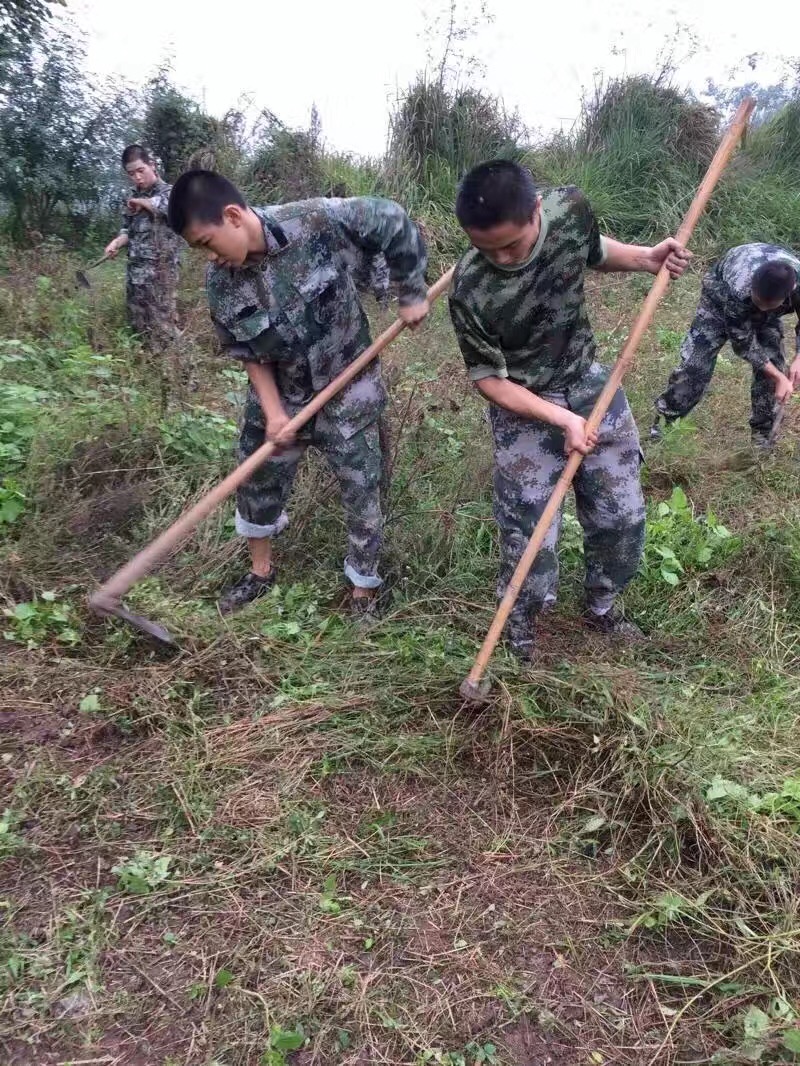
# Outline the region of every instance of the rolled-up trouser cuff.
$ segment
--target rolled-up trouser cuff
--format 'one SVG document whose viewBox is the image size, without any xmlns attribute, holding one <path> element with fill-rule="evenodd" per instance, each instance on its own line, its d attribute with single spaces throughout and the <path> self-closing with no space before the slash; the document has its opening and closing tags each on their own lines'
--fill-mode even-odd
<svg viewBox="0 0 800 1066">
<path fill-rule="evenodd" d="M 347 579 L 357 588 L 371 589 L 375 589 L 379 587 L 383 584 L 383 579 L 377 575 L 365 575 L 360 573 L 346 560 L 344 566 L 344 573 Z"/>
<path fill-rule="evenodd" d="M 587 599 L 586 606 L 588 611 L 597 615 L 604 615 L 610 610 L 616 597 L 617 593 L 613 591 L 608 592 L 604 592 L 596 590 L 591 591 L 587 590 Z"/>
<path fill-rule="evenodd" d="M 241 536 L 253 539 L 268 538 L 274 538 L 288 526 L 289 521 L 286 513 L 282 512 L 274 523 L 266 525 L 255 524 L 244 519 L 237 509 L 235 516 L 235 530 Z"/>
</svg>

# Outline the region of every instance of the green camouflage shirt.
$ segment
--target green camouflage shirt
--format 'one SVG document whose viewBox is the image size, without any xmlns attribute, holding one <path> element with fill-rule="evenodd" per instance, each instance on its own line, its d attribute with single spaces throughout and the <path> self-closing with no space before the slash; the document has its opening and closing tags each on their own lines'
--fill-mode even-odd
<svg viewBox="0 0 800 1066">
<path fill-rule="evenodd" d="M 182 239 L 170 229 L 167 223 L 167 213 L 169 197 L 172 186 L 160 180 L 146 190 L 132 190 L 127 197 L 120 234 L 128 237 L 128 260 L 130 265 L 147 265 L 157 261 L 177 268 Z M 127 210 L 127 200 L 131 198 L 146 198 L 152 201 L 154 209 L 154 216 L 144 209 L 134 213 Z"/>
<path fill-rule="evenodd" d="M 450 296 L 450 311 L 456 335 L 472 381 L 490 377 L 506 378 L 537 393 L 558 392 L 575 385 L 588 371 L 596 356 L 595 344 L 587 314 L 584 292 L 585 266 L 598 267 L 604 262 L 603 241 L 592 209 L 580 189 L 570 186 L 546 191 L 541 202 L 541 231 L 530 256 L 524 264 L 509 268 L 498 267 L 473 247 L 458 263 Z"/>
<path fill-rule="evenodd" d="M 346 199 L 317 199 L 255 210 L 263 225 L 267 252 L 238 268 L 210 266 L 207 275 L 207 291 L 212 320 L 226 355 L 242 361 L 271 364 L 286 412 L 293 414 L 351 363 L 370 343 L 368 323 L 357 293 L 352 267 L 358 253 L 384 254 L 401 306 L 417 302 L 425 297 L 426 251 L 418 231 L 400 205 L 381 198 L 350 198 Z M 377 360 L 326 406 L 325 412 L 348 437 L 375 419 L 386 400 Z"/>
</svg>

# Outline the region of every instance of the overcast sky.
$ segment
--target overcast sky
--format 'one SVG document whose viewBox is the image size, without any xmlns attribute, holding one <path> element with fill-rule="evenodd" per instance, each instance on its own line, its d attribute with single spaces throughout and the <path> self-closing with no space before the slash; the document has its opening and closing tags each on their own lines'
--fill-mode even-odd
<svg viewBox="0 0 800 1066">
<path fill-rule="evenodd" d="M 311 106 L 316 102 L 328 145 L 363 154 L 380 154 L 385 143 L 389 102 L 425 65 L 431 29 L 430 14 L 449 10 L 449 0 L 405 0 L 394 4 L 380 0 L 310 0 L 294 3 L 259 0 L 162 0 L 162 4 L 135 7 L 106 0 L 67 0 L 74 18 L 88 36 L 89 65 L 99 73 L 116 72 L 139 84 L 165 59 L 172 56 L 176 83 L 203 101 L 210 113 L 221 114 L 248 93 L 257 105 L 269 108 L 290 126 L 307 124 Z M 778 1 L 777 19 L 757 19 L 743 9 L 738 18 L 732 0 L 674 0 L 666 5 L 643 5 L 640 0 L 572 0 L 566 3 L 530 3 L 525 0 L 486 0 L 493 22 L 481 25 L 466 48 L 485 65 L 486 75 L 477 82 L 504 98 L 507 107 L 518 108 L 528 126 L 546 129 L 570 125 L 577 114 L 582 92 L 601 70 L 608 75 L 652 70 L 666 40 L 684 25 L 697 37 L 698 53 L 680 67 L 679 81 L 702 90 L 707 76 L 727 82 L 731 68 L 749 54 L 791 51 L 800 31 L 800 5 Z M 777 60 L 761 60 L 754 74 L 767 83 L 781 71 Z M 689 51 L 685 37 L 676 50 L 681 59 Z M 466 12 L 475 0 L 458 0 L 458 10 Z M 753 76 L 745 66 L 738 80 Z"/>
</svg>

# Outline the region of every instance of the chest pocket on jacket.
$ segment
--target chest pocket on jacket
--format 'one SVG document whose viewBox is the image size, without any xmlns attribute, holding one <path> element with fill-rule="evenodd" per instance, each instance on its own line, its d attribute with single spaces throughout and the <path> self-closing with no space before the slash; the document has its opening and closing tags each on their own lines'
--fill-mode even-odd
<svg viewBox="0 0 800 1066">
<path fill-rule="evenodd" d="M 274 318 L 262 307 L 246 308 L 227 326 L 238 342 L 247 344 L 254 355 L 277 361 L 290 358 L 293 334 L 286 324 L 281 322 L 279 315 Z"/>
<path fill-rule="evenodd" d="M 309 329 L 318 336 L 336 326 L 344 310 L 342 303 L 343 295 L 339 272 L 333 264 L 328 263 L 321 266 L 296 283 L 296 287 L 304 302 L 306 309 L 306 323 Z"/>
</svg>

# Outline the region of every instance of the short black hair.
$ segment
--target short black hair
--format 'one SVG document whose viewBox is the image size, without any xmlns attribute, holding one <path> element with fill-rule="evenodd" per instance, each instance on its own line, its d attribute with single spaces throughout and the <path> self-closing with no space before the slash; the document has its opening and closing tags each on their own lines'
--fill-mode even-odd
<svg viewBox="0 0 800 1066">
<path fill-rule="evenodd" d="M 754 272 L 751 285 L 753 295 L 759 299 L 771 303 L 786 300 L 795 287 L 797 280 L 795 269 L 788 261 L 779 259 L 764 263 Z"/>
<path fill-rule="evenodd" d="M 236 205 L 244 208 L 248 204 L 239 189 L 228 179 L 216 172 L 194 168 L 180 175 L 173 187 L 170 195 L 168 209 L 168 223 L 172 230 L 181 236 L 192 222 L 219 224 L 223 221 L 224 208 L 230 205 Z"/>
<path fill-rule="evenodd" d="M 138 143 L 134 143 L 125 147 L 122 153 L 121 159 L 123 168 L 130 163 L 141 160 L 149 165 L 154 165 L 156 161 L 154 156 L 148 148 Z"/>
<path fill-rule="evenodd" d="M 465 229 L 486 230 L 507 221 L 522 225 L 530 221 L 536 205 L 538 191 L 530 171 L 513 161 L 499 159 L 482 163 L 468 172 L 459 185 L 455 209 L 458 220 Z"/>
</svg>

